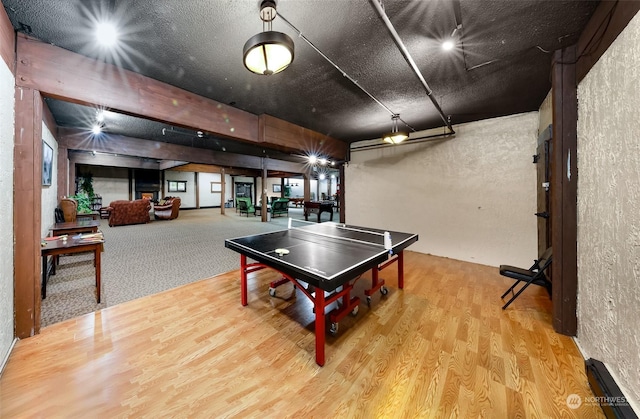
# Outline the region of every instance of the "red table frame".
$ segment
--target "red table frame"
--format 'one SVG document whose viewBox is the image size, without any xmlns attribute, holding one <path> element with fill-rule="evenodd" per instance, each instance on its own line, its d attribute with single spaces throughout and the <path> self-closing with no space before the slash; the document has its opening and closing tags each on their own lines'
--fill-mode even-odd
<svg viewBox="0 0 640 419">
<path fill-rule="evenodd" d="M 271 289 L 289 281 L 314 303 L 315 321 L 315 335 L 316 363 L 320 366 L 325 365 L 325 311 L 326 307 L 341 298 L 343 303 L 340 307 L 329 312 L 329 318 L 332 323 L 337 323 L 359 306 L 360 298 L 350 296 L 355 282 L 342 284 L 343 290 L 325 297 L 324 290 L 317 288 L 315 293 L 311 293 L 306 289 L 293 277 L 275 268 L 259 262 L 248 263 L 246 255 L 241 254 L 241 305 L 248 306 L 247 274 L 266 268 L 272 269 L 282 274 L 282 279 L 271 283 Z M 398 264 L 398 288 L 403 289 L 404 283 L 403 252 L 401 251 L 394 257 L 383 263 L 372 268 L 372 287 L 364 292 L 369 297 L 384 285 L 384 280 L 379 278 L 378 272 L 394 263 Z"/>
</svg>

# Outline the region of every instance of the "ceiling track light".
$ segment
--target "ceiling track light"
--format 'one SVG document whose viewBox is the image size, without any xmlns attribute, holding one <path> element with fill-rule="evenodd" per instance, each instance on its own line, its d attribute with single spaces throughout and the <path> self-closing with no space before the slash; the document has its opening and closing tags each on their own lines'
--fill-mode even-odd
<svg viewBox="0 0 640 419">
<path fill-rule="evenodd" d="M 275 74 L 285 69 L 290 65 L 294 58 L 294 44 L 292 39 L 284 33 L 272 31 L 272 22 L 275 18 L 277 14 L 276 9 L 276 2 L 272 0 L 263 0 L 260 7 L 260 17 L 263 22 L 263 32 L 253 36 L 245 44 L 243 50 L 243 63 L 248 70 L 256 74 L 267 75 Z"/>
<path fill-rule="evenodd" d="M 398 144 L 409 138 L 409 133 L 406 131 L 398 131 L 398 120 L 400 116 L 399 114 L 394 114 L 392 117 L 392 132 L 388 133 L 383 136 L 383 141 L 387 143 L 394 144 Z"/>
</svg>

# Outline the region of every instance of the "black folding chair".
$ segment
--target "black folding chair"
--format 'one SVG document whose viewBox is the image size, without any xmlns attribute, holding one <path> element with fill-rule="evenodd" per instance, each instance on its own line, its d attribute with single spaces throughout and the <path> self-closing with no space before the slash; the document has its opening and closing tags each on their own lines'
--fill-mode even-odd
<svg viewBox="0 0 640 419">
<path fill-rule="evenodd" d="M 542 255 L 539 260 L 535 260 L 533 265 L 529 269 L 525 269 L 507 265 L 500 265 L 500 274 L 516 280 L 515 283 L 500 297 L 504 300 L 505 296 L 511 292 L 512 296 L 502 308 L 504 310 L 531 284 L 537 285 L 545 287 L 551 298 L 552 287 L 552 283 L 545 274 L 545 270 L 549 267 L 552 261 L 552 249 L 550 246 Z M 514 293 L 514 288 L 521 282 L 525 283 L 518 291 Z"/>
</svg>

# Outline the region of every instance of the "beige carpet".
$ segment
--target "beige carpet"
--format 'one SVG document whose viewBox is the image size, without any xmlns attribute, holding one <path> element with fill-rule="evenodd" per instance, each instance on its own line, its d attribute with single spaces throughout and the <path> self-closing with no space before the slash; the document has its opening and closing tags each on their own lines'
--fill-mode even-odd
<svg viewBox="0 0 640 419">
<path fill-rule="evenodd" d="M 194 210 L 183 210 L 177 219 L 168 221 L 153 221 L 149 224 L 109 227 L 106 219 L 101 221 L 101 229 L 105 237 L 105 245 L 102 257 L 102 303 L 97 305 L 95 295 L 95 282 L 92 253 L 61 257 L 56 275 L 50 277 L 47 288 L 47 298 L 43 300 L 41 323 L 42 327 L 134 299 L 159 292 L 239 268 L 239 254 L 224 247 L 224 239 L 286 228 L 288 219 L 284 217 L 275 217 L 269 222 L 262 223 L 260 217 L 240 216 L 231 208 L 222 216 L 219 208 Z M 291 208 L 289 216 L 295 219 L 303 219 L 301 208 Z M 323 214 L 322 221 L 328 219 L 328 214 Z"/>
</svg>

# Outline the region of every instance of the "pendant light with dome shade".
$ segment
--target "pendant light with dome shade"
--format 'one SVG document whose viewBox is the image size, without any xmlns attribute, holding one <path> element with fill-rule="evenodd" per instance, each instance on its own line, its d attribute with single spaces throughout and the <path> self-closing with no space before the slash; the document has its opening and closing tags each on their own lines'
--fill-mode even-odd
<svg viewBox="0 0 640 419">
<path fill-rule="evenodd" d="M 264 75 L 268 75 L 275 74 L 287 68 L 293 60 L 294 56 L 294 44 L 292 39 L 284 33 L 272 31 L 272 22 L 275 18 L 277 14 L 276 9 L 276 2 L 272 0 L 262 0 L 260 7 L 260 17 L 263 22 L 263 32 L 255 35 L 246 42 L 243 49 L 243 61 L 246 68 L 253 73 Z"/>
<path fill-rule="evenodd" d="M 398 120 L 400 116 L 399 114 L 393 114 L 392 117 L 392 132 L 388 133 L 383 136 L 383 141 L 387 143 L 394 144 L 398 144 L 405 140 L 409 138 L 409 133 L 406 131 L 398 131 Z"/>
</svg>

